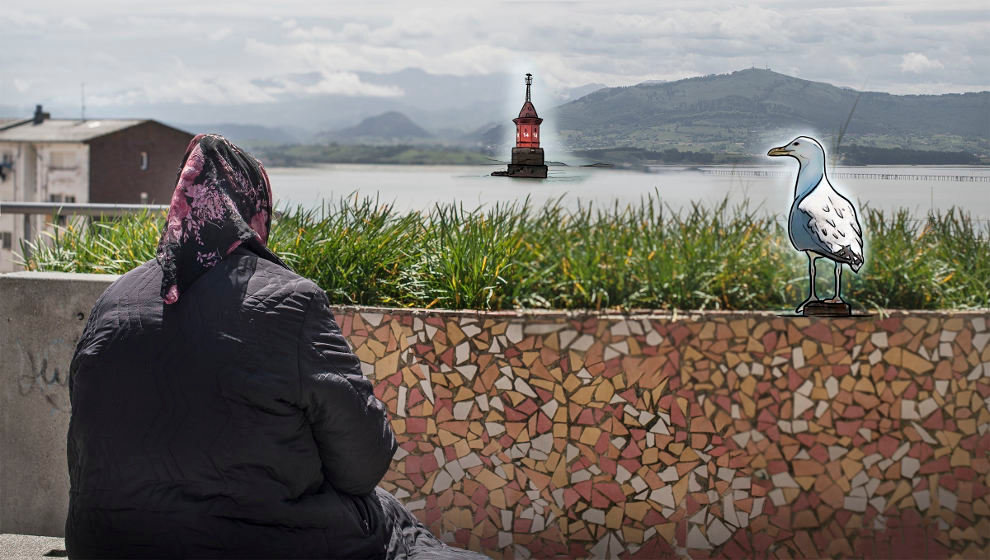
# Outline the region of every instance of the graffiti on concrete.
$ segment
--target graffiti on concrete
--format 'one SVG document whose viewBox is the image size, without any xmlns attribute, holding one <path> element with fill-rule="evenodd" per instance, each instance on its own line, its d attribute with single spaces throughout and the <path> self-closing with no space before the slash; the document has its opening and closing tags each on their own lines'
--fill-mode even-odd
<svg viewBox="0 0 990 560">
<path fill-rule="evenodd" d="M 49 404 L 53 409 L 64 412 L 69 412 L 70 408 L 67 388 L 68 384 L 68 370 L 67 365 L 72 356 L 73 345 L 60 338 L 51 341 L 45 349 L 40 352 L 25 348 L 19 345 L 26 360 L 22 361 L 22 372 L 18 377 L 18 388 L 20 395 L 25 397 L 34 394 L 40 394 Z"/>
</svg>

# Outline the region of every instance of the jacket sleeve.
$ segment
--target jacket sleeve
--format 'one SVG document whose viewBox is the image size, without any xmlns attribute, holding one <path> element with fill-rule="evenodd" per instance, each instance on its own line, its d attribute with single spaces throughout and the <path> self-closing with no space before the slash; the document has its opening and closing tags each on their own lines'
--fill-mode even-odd
<svg viewBox="0 0 990 560">
<path fill-rule="evenodd" d="M 310 301 L 305 317 L 299 344 L 300 404 L 310 425 L 318 447 L 325 479 L 336 489 L 349 494 L 360 495 L 371 493 L 384 475 L 397 448 L 385 405 L 374 396 L 372 383 L 362 375 L 359 359 L 352 353 L 333 316 L 325 292 L 317 289 Z"/>
</svg>

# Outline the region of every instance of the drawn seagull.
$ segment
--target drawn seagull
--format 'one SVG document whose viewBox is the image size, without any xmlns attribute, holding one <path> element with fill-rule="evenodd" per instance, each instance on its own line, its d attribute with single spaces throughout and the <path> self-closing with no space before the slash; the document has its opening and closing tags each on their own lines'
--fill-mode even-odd
<svg viewBox="0 0 990 560">
<path fill-rule="evenodd" d="M 825 169 L 825 152 L 820 143 L 811 137 L 799 136 L 787 145 L 771 149 L 767 156 L 789 156 L 798 160 L 800 167 L 796 180 L 794 200 L 789 213 L 788 226 L 789 238 L 796 249 L 807 254 L 809 261 L 810 295 L 795 311 L 800 314 L 808 303 L 819 300 L 815 291 L 816 259 L 827 258 L 835 263 L 835 297 L 825 302 L 830 303 L 843 303 L 840 293 L 842 265 L 847 264 L 856 273 L 864 264 L 862 232 L 855 209 L 851 202 L 836 191 L 828 181 Z"/>
</svg>

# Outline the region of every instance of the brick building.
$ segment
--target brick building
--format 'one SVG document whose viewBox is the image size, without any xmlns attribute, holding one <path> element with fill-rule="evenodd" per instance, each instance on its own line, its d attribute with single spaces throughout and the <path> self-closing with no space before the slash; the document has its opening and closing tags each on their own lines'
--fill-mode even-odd
<svg viewBox="0 0 990 560">
<path fill-rule="evenodd" d="M 152 120 L 95 119 L 91 120 L 53 119 L 38 106 L 33 118 L 24 120 L 0 119 L 0 200 L 34 202 L 148 203 L 167 204 L 174 188 L 177 170 L 185 149 L 193 135 Z M 36 216 L 0 215 L 0 272 L 14 270 L 13 253 L 19 251 L 20 239 L 30 239 L 50 221 L 49 216 Z"/>
</svg>

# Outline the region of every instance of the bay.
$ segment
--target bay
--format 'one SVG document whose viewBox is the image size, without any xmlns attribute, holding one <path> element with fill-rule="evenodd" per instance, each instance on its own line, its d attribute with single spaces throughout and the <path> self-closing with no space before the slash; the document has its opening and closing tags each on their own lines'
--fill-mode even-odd
<svg viewBox="0 0 990 560">
<path fill-rule="evenodd" d="M 448 166 L 333 164 L 301 168 L 268 168 L 276 203 L 281 207 L 300 206 L 310 208 L 348 196 L 377 197 L 380 203 L 392 204 L 400 211 L 428 211 L 438 204 L 460 203 L 467 209 L 521 201 L 528 197 L 535 206 L 559 198 L 566 207 L 638 204 L 648 196 L 658 192 L 663 203 L 675 210 L 687 209 L 694 202 L 710 206 L 728 197 L 730 205 L 748 201 L 750 208 L 771 215 L 786 215 L 791 203 L 797 165 L 684 167 L 680 166 L 653 166 L 649 172 L 638 170 L 552 166 L 546 180 L 491 177 L 490 172 L 505 166 Z M 829 169 L 830 181 L 838 191 L 855 202 L 861 208 L 865 205 L 889 211 L 904 207 L 920 218 L 933 209 L 964 208 L 974 218 L 985 222 L 990 220 L 990 168 L 945 166 L 887 166 L 841 167 Z"/>
</svg>

